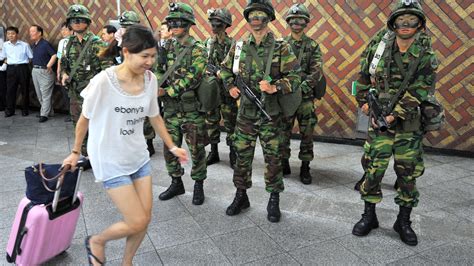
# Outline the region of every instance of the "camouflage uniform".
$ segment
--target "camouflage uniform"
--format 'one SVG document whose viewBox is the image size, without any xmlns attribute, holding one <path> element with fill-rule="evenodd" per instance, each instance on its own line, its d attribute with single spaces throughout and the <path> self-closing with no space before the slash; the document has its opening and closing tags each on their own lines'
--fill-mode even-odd
<svg viewBox="0 0 474 266">
<path fill-rule="evenodd" d="M 206 48 L 199 42 L 195 41 L 193 37 L 190 37 L 186 40 L 185 45 L 181 45 L 177 40 L 172 40 L 167 55 L 167 66 L 171 67 L 175 61 L 176 57 L 180 53 L 188 46 L 193 46 L 189 53 L 184 57 L 168 79 L 168 87 L 165 87 L 166 93 L 162 98 L 164 107 L 164 121 L 170 135 L 176 145 L 181 146 L 183 137 L 190 150 L 192 162 L 191 176 L 193 180 L 202 180 L 206 179 L 207 171 L 205 156 L 205 147 L 207 143 L 207 136 L 205 124 L 205 114 L 198 111 L 199 104 L 194 91 L 198 86 L 207 66 L 207 57 Z M 181 177 L 185 171 L 176 157 L 165 147 L 164 155 L 167 169 L 171 177 Z M 164 74 L 165 70 L 159 67 L 157 75 L 159 79 Z"/>
<path fill-rule="evenodd" d="M 303 52 L 301 63 L 301 78 L 302 82 L 300 87 L 302 91 L 303 99 L 294 117 L 284 118 L 283 129 L 284 129 L 283 138 L 282 159 L 289 159 L 291 154 L 290 145 L 290 139 L 295 119 L 297 119 L 301 136 L 299 159 L 303 161 L 312 161 L 314 157 L 313 150 L 313 132 L 317 122 L 317 117 L 315 111 L 313 89 L 321 78 L 322 60 L 322 54 L 318 44 L 313 40 L 304 34 L 299 42 L 290 36 L 285 39 L 291 46 L 295 55 L 299 55 L 303 44 L 306 43 L 305 49 Z"/>
<path fill-rule="evenodd" d="M 281 169 L 281 157 L 280 153 L 281 135 L 281 109 L 278 103 L 278 94 L 284 94 L 291 93 L 293 85 L 300 83 L 299 68 L 296 58 L 287 42 L 280 40 L 276 41 L 270 76 L 274 78 L 271 83 L 277 86 L 278 92 L 274 94 L 264 94 L 260 91 L 258 83 L 263 79 L 263 72 L 254 60 L 250 61 L 251 56 L 248 50 L 249 45 L 254 46 L 258 56 L 266 63 L 266 58 L 269 48 L 275 39 L 273 33 L 268 33 L 262 40 L 261 44 L 257 46 L 254 36 L 250 35 L 244 43 L 240 58 L 240 73 L 244 80 L 257 96 L 263 100 L 265 110 L 272 117 L 272 121 L 266 120 L 260 110 L 246 97 L 242 96 L 238 111 L 236 127 L 232 138 L 237 155 L 237 159 L 233 177 L 234 185 L 239 189 L 246 189 L 251 187 L 252 183 L 251 179 L 252 165 L 257 137 L 259 138 L 263 149 L 266 170 L 264 174 L 267 192 L 282 192 L 284 188 Z M 228 90 L 235 86 L 232 72 L 235 49 L 235 44 L 222 64 L 221 76 Z"/>
<path fill-rule="evenodd" d="M 422 140 L 424 132 L 421 126 L 419 104 L 427 98 L 430 90 L 434 89 L 436 72 L 438 65 L 438 61 L 434 52 L 431 48 L 430 39 L 424 32 L 418 32 L 414 43 L 410 47 L 407 52 L 401 55 L 404 68 L 408 69 L 408 64 L 419 56 L 421 49 L 426 49 L 413 76 L 413 81 L 409 83 L 408 89 L 394 107 L 393 114 L 397 119 L 387 132 L 383 133 L 370 127 L 368 139 L 364 146 L 364 154 L 362 160 L 362 164 L 365 171 L 365 179 L 360 190 L 363 200 L 374 203 L 382 201 L 382 195 L 380 184 L 391 157 L 394 153 L 396 175 L 399 187 L 395 201 L 399 206 L 416 207 L 418 200 L 419 194 L 416 188 L 416 179 L 423 174 L 424 168 L 423 159 Z M 369 88 L 373 87 L 370 81 L 369 66 L 379 43 L 387 30 L 383 30 L 374 38 L 363 53 L 361 61 L 361 73 L 358 81 L 360 85 L 357 92 L 357 99 L 360 106 L 366 103 L 366 96 Z M 387 63 L 383 55 L 376 69 L 375 86 L 379 94 L 379 101 L 388 101 L 380 98 L 380 95 L 392 96 L 396 94 L 403 80 L 403 75 L 395 62 L 390 62 L 390 70 L 391 74 L 387 89 L 383 81 L 384 69 Z M 398 49 L 395 44 L 389 45 L 385 49 L 393 49 L 393 54 L 399 53 Z"/>
<path fill-rule="evenodd" d="M 74 35 L 69 36 L 65 51 L 61 59 L 61 63 L 63 72 L 69 75 L 77 61 L 83 48 L 86 44 L 88 40 L 92 38 L 91 43 L 82 61 L 78 63 L 78 67 L 73 77 L 70 77 L 71 81 L 67 85 L 68 93 L 70 100 L 70 111 L 74 126 L 75 126 L 81 114 L 83 100 L 80 93 L 88 84 L 93 77 L 101 71 L 112 65 L 112 61 L 108 58 L 101 60 L 98 55 L 101 51 L 107 47 L 107 43 L 103 42 L 99 37 L 88 31 L 83 36 L 82 42 Z M 78 17 L 79 18 L 86 18 L 90 20 L 90 16 L 87 9 L 80 5 L 72 5 L 68 11 L 68 20 Z M 87 155 L 87 135 L 83 141 L 82 154 Z"/>
<path fill-rule="evenodd" d="M 221 96 L 222 105 L 216 109 L 210 112 L 206 116 L 206 123 L 208 131 L 209 139 L 210 144 L 215 144 L 220 142 L 220 132 L 219 125 L 220 127 L 221 115 L 224 122 L 224 128 L 227 133 L 226 142 L 228 146 L 231 146 L 231 136 L 234 131 L 237 114 L 237 105 L 236 100 L 232 98 L 226 90 L 222 87 Z M 225 39 L 223 43 L 219 43 L 216 38 L 210 38 L 206 40 L 207 48 L 210 53 L 211 49 L 213 53 L 209 57 L 209 64 L 212 64 L 216 66 L 220 66 L 220 64 L 224 59 L 231 47 L 233 42 L 232 38 L 226 35 Z"/>
</svg>

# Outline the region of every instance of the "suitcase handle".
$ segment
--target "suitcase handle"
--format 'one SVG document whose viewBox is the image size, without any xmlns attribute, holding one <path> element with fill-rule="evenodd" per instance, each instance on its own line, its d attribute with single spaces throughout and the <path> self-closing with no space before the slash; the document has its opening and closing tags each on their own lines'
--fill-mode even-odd
<svg viewBox="0 0 474 266">
<path fill-rule="evenodd" d="M 17 254 L 20 255 L 21 255 L 22 251 L 21 246 L 22 241 L 24 237 L 27 233 L 28 232 L 28 228 L 27 227 L 23 227 L 20 232 L 19 236 L 19 240 L 18 241 L 16 244 L 15 249 L 17 250 Z"/>
</svg>

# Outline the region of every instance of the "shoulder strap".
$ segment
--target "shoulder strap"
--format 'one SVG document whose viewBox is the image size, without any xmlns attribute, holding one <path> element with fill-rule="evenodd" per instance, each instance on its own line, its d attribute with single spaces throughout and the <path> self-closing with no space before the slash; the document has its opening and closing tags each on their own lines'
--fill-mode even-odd
<svg viewBox="0 0 474 266">
<path fill-rule="evenodd" d="M 391 36 L 391 32 L 389 31 L 383 36 L 382 40 L 379 43 L 375 53 L 372 61 L 369 67 L 369 72 L 372 76 L 375 75 L 375 72 L 380 60 L 381 59 L 387 44 L 387 43 Z"/>
<path fill-rule="evenodd" d="M 240 73 L 240 57 L 243 47 L 243 41 L 241 40 L 237 41 L 235 47 L 235 52 L 233 60 L 233 67 L 232 69 L 234 74 L 237 75 Z"/>
<path fill-rule="evenodd" d="M 89 38 L 86 43 L 83 49 L 82 49 L 78 58 L 75 62 L 71 70 L 69 77 L 70 81 L 73 78 L 78 69 L 79 65 L 79 64 L 83 59 L 85 55 L 85 53 L 88 49 L 94 38 L 92 37 L 94 36 L 89 36 Z M 68 46 L 69 44 L 71 42 L 68 42 Z"/>
<path fill-rule="evenodd" d="M 252 56 L 257 64 L 258 68 L 265 71 L 264 74 L 264 78 L 269 76 L 271 68 L 271 63 L 272 61 L 275 48 L 275 41 L 273 38 L 273 41 L 269 51 L 265 68 L 264 70 L 262 59 L 257 55 L 257 53 L 254 46 L 249 45 L 249 50 L 252 55 Z"/>
<path fill-rule="evenodd" d="M 304 41 L 303 42 L 301 49 L 298 54 L 297 60 L 299 65 L 301 66 L 302 59 L 304 54 L 304 50 L 306 49 L 307 43 L 308 42 Z M 290 46 L 291 44 L 292 49 L 296 56 L 296 50 L 297 50 L 295 45 L 289 42 Z"/>
<path fill-rule="evenodd" d="M 171 73 L 175 70 L 177 66 L 192 46 L 188 46 L 178 55 L 175 61 L 171 67 L 169 67 L 162 77 L 160 79 L 158 82 L 158 87 L 159 89 L 168 78 Z"/>
</svg>

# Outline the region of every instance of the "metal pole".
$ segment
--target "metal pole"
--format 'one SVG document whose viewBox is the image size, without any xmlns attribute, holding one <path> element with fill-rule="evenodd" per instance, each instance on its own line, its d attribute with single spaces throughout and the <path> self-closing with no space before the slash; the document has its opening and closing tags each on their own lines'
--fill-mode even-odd
<svg viewBox="0 0 474 266">
<path fill-rule="evenodd" d="M 121 13 L 120 10 L 120 0 L 118 0 L 116 1 L 117 7 L 117 17 L 119 17 Z"/>
</svg>

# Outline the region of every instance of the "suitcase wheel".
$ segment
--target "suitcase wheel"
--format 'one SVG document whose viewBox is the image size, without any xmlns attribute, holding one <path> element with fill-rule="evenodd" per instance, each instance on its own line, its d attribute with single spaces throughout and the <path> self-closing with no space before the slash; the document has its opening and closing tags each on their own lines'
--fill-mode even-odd
<svg viewBox="0 0 474 266">
<path fill-rule="evenodd" d="M 14 262 L 8 253 L 6 255 L 6 259 L 8 263 L 13 263 Z"/>
</svg>

